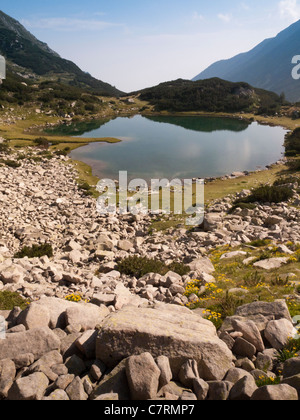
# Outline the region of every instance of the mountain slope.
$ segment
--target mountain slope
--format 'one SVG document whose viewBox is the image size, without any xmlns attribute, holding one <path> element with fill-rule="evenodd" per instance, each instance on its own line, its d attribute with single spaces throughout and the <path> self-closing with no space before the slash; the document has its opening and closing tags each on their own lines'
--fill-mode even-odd
<svg viewBox="0 0 300 420">
<path fill-rule="evenodd" d="M 107 83 L 97 80 L 87 73 L 83 72 L 77 65 L 70 61 L 62 58 L 55 52 L 50 49 L 47 44 L 40 41 L 29 32 L 17 21 L 4 13 L 0 10 L 0 54 L 6 58 L 8 66 L 8 70 L 31 79 L 47 79 L 56 80 L 91 91 L 103 95 L 119 96 L 122 92 Z"/>
<path fill-rule="evenodd" d="M 228 60 L 223 60 L 213 64 L 193 79 L 195 81 L 213 77 L 217 77 L 234 82 L 244 81 L 256 87 L 272 91 L 278 94 L 285 93 L 286 97 L 289 101 L 300 101 L 300 81 L 294 80 L 291 75 L 293 67 L 292 60 L 293 57 L 300 54 L 300 20 L 277 35 L 275 38 L 267 39 L 250 51 L 246 53 L 240 54 Z"/>
<path fill-rule="evenodd" d="M 216 112 L 235 112 L 248 111 L 273 114 L 279 110 L 280 104 L 280 100 L 279 96 L 272 92 L 268 92 L 260 89 L 255 89 L 246 83 L 234 83 L 215 78 L 194 82 L 181 79 L 174 81 L 163 83 L 157 86 L 133 93 L 133 94 L 138 95 L 141 100 L 146 101 L 155 106 L 155 110 L 159 111 L 184 112 L 193 111 Z"/>
</svg>

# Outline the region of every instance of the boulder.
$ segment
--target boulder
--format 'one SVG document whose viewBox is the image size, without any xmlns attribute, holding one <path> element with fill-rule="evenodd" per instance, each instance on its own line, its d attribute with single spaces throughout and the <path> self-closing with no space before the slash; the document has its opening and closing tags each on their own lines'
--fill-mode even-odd
<svg viewBox="0 0 300 420">
<path fill-rule="evenodd" d="M 45 309 L 44 310 L 48 309 L 50 316 L 50 328 L 54 329 L 56 328 L 65 329 L 67 325 L 81 325 L 82 329 L 85 330 L 94 329 L 96 325 L 100 324 L 103 319 L 109 314 L 109 310 L 103 306 L 99 307 L 93 304 L 81 302 L 78 303 L 52 297 L 45 297 L 34 303 L 41 306 Z"/>
<path fill-rule="evenodd" d="M 278 258 L 272 258 L 264 260 L 259 261 L 253 264 L 254 267 L 259 268 L 266 270 L 271 270 L 280 268 L 282 265 L 287 264 L 289 258 L 281 257 Z"/>
<path fill-rule="evenodd" d="M 198 401 L 203 401 L 205 400 L 207 396 L 209 391 L 209 387 L 208 383 L 203 380 L 199 378 L 193 380 L 193 389 Z"/>
<path fill-rule="evenodd" d="M 117 394 L 120 401 L 121 400 L 130 400 L 130 391 L 129 387 L 126 373 L 126 369 L 127 359 L 125 359 L 120 363 L 108 374 L 102 379 L 99 385 L 95 388 L 90 397 L 91 400 L 95 400 L 102 395 L 107 394 Z"/>
<path fill-rule="evenodd" d="M 239 380 L 233 387 L 230 392 L 229 400 L 233 401 L 249 401 L 254 393 L 257 389 L 257 386 L 255 381 L 253 377 L 251 376 L 245 376 Z"/>
<path fill-rule="evenodd" d="M 0 398 L 6 398 L 8 394 L 8 392 L 12 385 L 16 375 L 16 367 L 14 362 L 9 359 L 0 361 Z"/>
<path fill-rule="evenodd" d="M 66 389 L 66 393 L 71 401 L 84 401 L 88 399 L 88 395 L 85 392 L 83 384 L 80 378 L 81 377 L 76 376 L 74 379 Z"/>
<path fill-rule="evenodd" d="M 257 327 L 255 323 L 251 320 L 243 322 L 237 320 L 233 320 L 232 324 L 235 330 L 240 332 L 243 334 L 243 338 L 256 347 L 257 351 L 261 352 L 265 350 L 265 347 L 260 332 Z"/>
<path fill-rule="evenodd" d="M 278 320 L 284 318 L 292 322 L 291 316 L 285 300 L 280 300 L 273 302 L 255 302 L 241 306 L 237 309 L 236 314 L 237 316 L 246 317 L 244 318 L 255 316 L 263 316 L 267 318 L 271 317 L 273 319 Z"/>
<path fill-rule="evenodd" d="M 6 339 L 1 342 L 0 351 L 0 360 L 10 358 L 15 358 L 29 353 L 33 354 L 35 360 L 39 359 L 45 354 L 53 350 L 58 350 L 60 347 L 60 341 L 56 334 L 47 327 L 30 330 L 25 332 L 12 334 L 8 334 Z"/>
<path fill-rule="evenodd" d="M 220 259 L 222 260 L 223 259 L 229 259 L 245 256 L 247 255 L 247 253 L 243 251 L 234 251 L 232 252 L 226 253 L 222 255 Z"/>
<path fill-rule="evenodd" d="M 146 400 L 155 398 L 157 394 L 159 385 L 159 380 L 161 372 L 150 353 L 144 353 L 137 356 L 132 356 L 127 359 L 126 368 L 126 374 L 130 390 L 132 400 Z"/>
<path fill-rule="evenodd" d="M 177 377 L 181 367 L 187 360 L 194 359 L 198 364 L 199 374 L 203 379 L 212 380 L 223 378 L 232 365 L 232 354 L 224 342 L 219 339 L 212 323 L 193 313 L 186 308 L 173 305 L 160 304 L 150 308 L 144 308 L 124 307 L 121 311 L 111 314 L 103 323 L 96 342 L 96 358 L 100 359 L 108 366 L 112 367 L 117 365 L 121 360 L 132 355 L 138 355 L 149 351 L 153 357 L 165 356 L 169 358 L 173 376 Z"/>
<path fill-rule="evenodd" d="M 193 271 L 197 271 L 201 273 L 205 273 L 210 274 L 214 272 L 216 270 L 215 269 L 211 261 L 208 257 L 203 257 L 195 260 L 188 264 L 192 272 Z"/>
<path fill-rule="evenodd" d="M 104 306 L 99 307 L 95 305 L 88 303 L 78 303 L 71 307 L 67 308 L 65 313 L 67 325 L 81 325 L 82 330 L 86 331 L 87 330 L 95 329 L 96 326 L 99 325 L 110 312 L 108 308 Z"/>
<path fill-rule="evenodd" d="M 235 355 L 245 357 L 252 359 L 254 355 L 255 355 L 257 351 L 254 345 L 253 345 L 246 340 L 240 337 L 239 336 L 236 340 L 234 345 L 232 351 Z"/>
<path fill-rule="evenodd" d="M 156 359 L 156 363 L 158 367 L 160 370 L 159 387 L 161 388 L 169 383 L 172 379 L 172 373 L 170 365 L 169 360 L 166 356 L 160 356 Z"/>
<path fill-rule="evenodd" d="M 271 385 L 262 387 L 257 389 L 253 394 L 251 398 L 252 401 L 286 401 L 288 400 L 293 401 L 298 401 L 298 395 L 297 390 L 286 384 L 282 384 L 278 385 Z"/>
<path fill-rule="evenodd" d="M 266 329 L 264 333 L 267 340 L 271 345 L 273 349 L 280 350 L 284 347 L 287 343 L 288 339 L 292 337 L 294 330 L 293 324 L 286 319 L 279 319 L 281 320 L 270 321 L 268 324 Z"/>
<path fill-rule="evenodd" d="M 0 280 L 5 284 L 15 284 L 22 283 L 24 280 L 24 273 L 25 271 L 21 266 L 13 264 L 12 265 L 3 269 L 0 268 Z"/>
<path fill-rule="evenodd" d="M 37 372 L 25 377 L 20 378 L 15 381 L 13 385 L 10 389 L 8 393 L 8 400 L 18 401 L 22 400 L 26 401 L 35 400 L 40 400 L 42 399 L 47 388 L 49 384 L 49 380 L 45 374 L 41 372 Z"/>
<path fill-rule="evenodd" d="M 286 378 L 292 377 L 292 376 L 300 374 L 300 357 L 296 357 L 298 358 L 294 358 L 287 360 L 284 364 L 283 373 L 283 377 Z"/>
<path fill-rule="evenodd" d="M 193 387 L 193 382 L 194 380 L 199 378 L 199 376 L 197 362 L 193 360 L 188 360 L 188 361 L 184 363 L 180 369 L 179 373 L 179 377 L 180 383 L 187 387 L 188 388 L 192 389 Z"/>
<path fill-rule="evenodd" d="M 50 313 L 48 308 L 33 302 L 20 314 L 18 318 L 17 323 L 25 326 L 27 330 L 42 327 L 48 327 L 50 323 Z"/>
</svg>

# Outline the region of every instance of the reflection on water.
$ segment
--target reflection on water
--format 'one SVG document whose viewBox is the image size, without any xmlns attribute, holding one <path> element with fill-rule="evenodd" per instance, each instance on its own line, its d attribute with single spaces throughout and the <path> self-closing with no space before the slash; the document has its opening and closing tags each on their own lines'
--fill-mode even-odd
<svg viewBox="0 0 300 420">
<path fill-rule="evenodd" d="M 164 117 L 143 117 L 138 115 L 130 118 L 120 117 L 109 120 L 73 124 L 55 129 L 55 134 L 83 136 L 95 138 L 104 137 L 121 138 L 122 142 L 117 144 L 93 143 L 73 151 L 71 156 L 75 159 L 84 161 L 92 166 L 94 174 L 100 177 L 117 179 L 119 171 L 128 171 L 128 179 L 141 178 L 148 180 L 154 178 L 165 178 L 169 179 L 219 176 L 237 171 L 254 170 L 258 167 L 263 167 L 279 159 L 284 151 L 283 146 L 285 131 L 282 127 L 270 127 L 235 119 L 221 118 L 168 116 Z"/>
</svg>

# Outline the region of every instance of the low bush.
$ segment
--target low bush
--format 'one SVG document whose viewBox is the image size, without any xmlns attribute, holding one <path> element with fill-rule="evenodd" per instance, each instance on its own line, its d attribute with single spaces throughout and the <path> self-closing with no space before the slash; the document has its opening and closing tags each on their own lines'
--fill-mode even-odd
<svg viewBox="0 0 300 420">
<path fill-rule="evenodd" d="M 168 266 L 159 260 L 155 259 L 150 259 L 146 257 L 142 257 L 132 256 L 134 257 L 129 257 L 119 262 L 117 266 L 117 270 L 121 273 L 133 277 L 140 278 L 149 273 L 156 273 L 161 275 L 165 275 L 169 271 L 175 272 L 180 275 L 185 275 L 191 270 L 183 264 L 177 263 L 173 263 Z"/>
<path fill-rule="evenodd" d="M 27 306 L 27 302 L 16 292 L 5 291 L 1 291 L 0 294 L 0 310 L 12 310 L 16 307 L 20 307 L 23 311 Z"/>
<path fill-rule="evenodd" d="M 41 137 L 34 139 L 34 143 L 39 147 L 45 148 L 49 148 L 50 144 L 47 138 Z"/>
<path fill-rule="evenodd" d="M 233 213 L 236 209 L 245 209 L 254 210 L 256 207 L 257 206 L 253 203 L 240 202 L 236 202 L 233 207 L 229 210 L 229 214 Z"/>
<path fill-rule="evenodd" d="M 255 202 L 264 203 L 279 203 L 287 201 L 293 197 L 293 191 L 286 186 L 282 185 L 262 185 L 252 191 L 251 195 L 242 200 L 240 199 L 233 203 L 233 207 L 229 210 L 229 214 L 233 212 L 236 208 L 240 208 L 255 209 Z"/>
<path fill-rule="evenodd" d="M 267 185 L 259 187 L 253 191 L 249 198 L 249 202 L 260 202 L 279 203 L 287 201 L 291 198 L 293 197 L 293 193 L 291 189 L 287 187 L 281 186 L 270 186 Z"/>
<path fill-rule="evenodd" d="M 2 160 L 1 162 L 7 166 L 14 169 L 19 168 L 21 165 L 22 164 L 18 162 L 13 160 Z"/>
<path fill-rule="evenodd" d="M 287 165 L 289 169 L 289 170 L 294 171 L 300 171 L 300 160 L 298 159 L 290 159 L 287 163 Z"/>
<path fill-rule="evenodd" d="M 53 249 L 51 245 L 46 243 L 42 245 L 34 245 L 30 247 L 25 246 L 21 251 L 15 254 L 14 258 L 20 259 L 25 257 L 32 258 L 39 258 L 45 256 L 49 257 L 49 258 L 53 257 Z"/>
<path fill-rule="evenodd" d="M 83 182 L 78 184 L 78 188 L 82 191 L 85 196 L 92 196 L 93 194 L 92 188 L 87 182 Z"/>
<path fill-rule="evenodd" d="M 0 153 L 5 153 L 9 152 L 10 149 L 8 143 L 6 142 L 2 142 L 4 143 L 0 143 Z"/>
<path fill-rule="evenodd" d="M 258 240 L 251 241 L 248 245 L 252 246 L 256 248 L 258 248 L 270 245 L 271 241 L 272 240 L 266 239 L 256 239 Z"/>
</svg>

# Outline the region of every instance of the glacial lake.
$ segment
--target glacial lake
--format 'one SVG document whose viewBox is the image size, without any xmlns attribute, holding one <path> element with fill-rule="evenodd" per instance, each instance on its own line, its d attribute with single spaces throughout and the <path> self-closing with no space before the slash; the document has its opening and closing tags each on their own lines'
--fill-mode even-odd
<svg viewBox="0 0 300 420">
<path fill-rule="evenodd" d="M 69 125 L 63 125 L 51 131 L 57 135 L 68 135 L 93 138 L 112 137 L 122 140 L 122 142 L 113 144 L 103 143 L 91 143 L 72 152 L 71 157 L 89 164 L 93 170 L 93 174 L 101 178 L 118 179 L 119 171 L 128 171 L 128 179 L 141 178 L 148 181 L 153 178 L 182 179 L 217 177 L 237 171 L 251 171 L 263 168 L 281 158 L 284 152 L 283 144 L 286 130 L 280 127 L 272 127 L 236 119 L 222 118 L 175 116 L 156 116 L 146 117 L 137 115 L 133 117 L 119 117 L 109 120 L 73 123 Z"/>
</svg>

